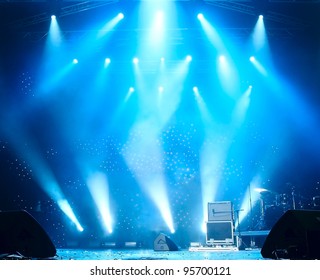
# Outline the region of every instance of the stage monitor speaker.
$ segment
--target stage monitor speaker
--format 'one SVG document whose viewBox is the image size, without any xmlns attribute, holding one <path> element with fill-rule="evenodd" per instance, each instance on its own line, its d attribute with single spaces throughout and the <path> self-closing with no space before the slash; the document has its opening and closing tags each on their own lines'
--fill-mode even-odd
<svg viewBox="0 0 320 280">
<path fill-rule="evenodd" d="M 295 259 L 300 260 L 309 259 L 320 259 L 320 210 L 288 210 L 279 218 L 270 231 L 261 249 L 261 254 L 264 258 L 279 259 Z"/>
<path fill-rule="evenodd" d="M 56 248 L 45 231 L 37 221 L 26 211 L 7 211 L 5 212 L 0 212 L 0 254 L 20 254 L 24 257 L 29 258 L 48 258 L 56 256 Z"/>
<path fill-rule="evenodd" d="M 178 251 L 178 247 L 169 237 L 162 233 L 160 233 L 156 238 L 154 241 L 154 251 Z"/>
</svg>

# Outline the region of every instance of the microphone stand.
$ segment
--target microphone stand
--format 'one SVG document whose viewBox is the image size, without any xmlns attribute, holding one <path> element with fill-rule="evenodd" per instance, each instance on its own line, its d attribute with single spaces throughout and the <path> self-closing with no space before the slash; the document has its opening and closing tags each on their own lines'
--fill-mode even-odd
<svg viewBox="0 0 320 280">
<path fill-rule="evenodd" d="M 239 212 L 244 210 L 242 209 L 238 209 L 234 211 L 236 214 L 237 223 L 238 239 L 239 244 L 238 245 L 239 249 L 242 245 L 242 242 L 246 248 L 248 246 L 243 242 L 241 232 L 240 225 Z"/>
<path fill-rule="evenodd" d="M 253 225 L 253 213 L 252 204 L 251 191 L 251 187 L 249 183 L 249 196 L 250 212 L 250 230 L 252 231 L 254 230 Z M 255 243 L 252 236 L 250 236 L 250 248 L 255 248 Z"/>
</svg>

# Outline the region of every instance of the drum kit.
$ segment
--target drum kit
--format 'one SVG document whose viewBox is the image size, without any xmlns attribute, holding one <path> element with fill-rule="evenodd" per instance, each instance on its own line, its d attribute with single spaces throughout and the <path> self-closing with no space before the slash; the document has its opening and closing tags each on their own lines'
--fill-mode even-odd
<svg viewBox="0 0 320 280">
<path fill-rule="evenodd" d="M 310 209 L 316 210 L 320 210 L 320 195 L 318 195 L 308 198 L 296 193 L 293 187 L 290 192 L 278 193 L 266 190 L 260 193 L 261 207 L 261 220 L 263 220 L 263 225 L 264 229 L 271 229 L 277 221 L 287 210 Z"/>
</svg>

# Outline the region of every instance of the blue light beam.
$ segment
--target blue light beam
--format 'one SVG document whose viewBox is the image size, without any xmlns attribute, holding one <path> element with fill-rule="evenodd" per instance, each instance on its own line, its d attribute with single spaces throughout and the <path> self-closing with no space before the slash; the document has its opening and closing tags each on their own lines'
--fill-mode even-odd
<svg viewBox="0 0 320 280">
<path fill-rule="evenodd" d="M 97 38 L 100 39 L 104 37 L 107 34 L 112 31 L 117 24 L 123 19 L 124 19 L 124 15 L 121 13 L 120 13 L 106 23 L 99 31 L 97 35 Z"/>
<path fill-rule="evenodd" d="M 106 232 L 110 234 L 113 230 L 112 229 L 112 221 L 110 208 L 109 193 L 109 185 L 107 176 L 103 173 L 99 172 L 95 172 L 89 175 L 87 179 L 87 185 L 91 195 L 100 214 L 102 218 L 102 225 Z"/>
<path fill-rule="evenodd" d="M 84 230 L 77 218 L 71 206 L 68 201 L 65 197 L 53 173 L 45 160 L 41 155 L 34 142 L 28 135 L 27 131 L 17 122 L 14 122 L 11 118 L 10 122 L 10 132 L 7 128 L 5 132 L 10 140 L 10 143 L 20 156 L 26 160 L 30 165 L 33 171 L 33 173 L 39 185 L 47 195 L 57 203 L 59 207 L 62 211 L 73 223 L 80 232 Z M 25 153 L 23 148 L 26 142 L 28 145 L 28 153 Z"/>
</svg>

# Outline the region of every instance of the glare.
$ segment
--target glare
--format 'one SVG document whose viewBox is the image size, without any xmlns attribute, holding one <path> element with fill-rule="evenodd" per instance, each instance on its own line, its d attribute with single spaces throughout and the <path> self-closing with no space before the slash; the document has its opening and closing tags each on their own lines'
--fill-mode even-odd
<svg viewBox="0 0 320 280">
<path fill-rule="evenodd" d="M 261 15 L 260 15 L 255 25 L 252 35 L 252 42 L 254 49 L 256 52 L 266 48 L 268 49 L 268 45 L 267 36 L 264 24 L 263 16 Z"/>
<path fill-rule="evenodd" d="M 75 215 L 73 211 L 73 210 L 70 205 L 66 199 L 61 199 L 57 201 L 57 202 L 60 208 L 66 215 L 76 226 L 77 230 L 81 232 L 84 231 L 83 227 L 81 225 Z"/>
<path fill-rule="evenodd" d="M 200 22 L 204 32 L 211 43 L 220 53 L 227 53 L 222 39 L 220 35 L 217 31 L 215 27 L 207 20 L 202 16 L 199 18 L 199 14 L 198 16 Z"/>
<path fill-rule="evenodd" d="M 197 100 L 200 104 L 200 100 L 203 101 L 202 96 L 201 98 L 198 90 L 194 90 L 194 95 L 197 99 Z"/>
<path fill-rule="evenodd" d="M 139 60 L 136 56 L 133 60 L 134 65 L 135 64 L 138 64 Z"/>
<path fill-rule="evenodd" d="M 252 86 L 250 85 L 245 91 L 242 95 L 238 100 L 234 109 L 233 116 L 233 125 L 236 127 L 240 127 L 243 123 L 245 119 L 250 103 L 250 98 L 252 90 Z"/>
<path fill-rule="evenodd" d="M 192 60 L 192 56 L 191 55 L 187 55 L 186 60 L 187 62 L 191 62 Z"/>
<path fill-rule="evenodd" d="M 127 100 L 128 101 L 135 90 L 134 87 L 130 87 L 128 90 L 128 91 L 124 100 L 126 104 Z"/>
<path fill-rule="evenodd" d="M 224 40 L 217 30 L 206 18 L 202 18 L 202 20 L 200 20 L 201 26 L 211 44 L 212 44 L 219 54 L 224 54 L 217 59 L 217 67 L 218 75 L 221 85 L 226 93 L 233 96 L 238 92 L 239 84 L 239 75 L 238 70 L 230 54 L 228 49 L 225 45 Z"/>
<path fill-rule="evenodd" d="M 162 29 L 162 27 L 164 19 L 164 13 L 162 11 L 158 11 L 155 16 L 155 24 L 156 30 L 161 29 Z"/>
<path fill-rule="evenodd" d="M 250 56 L 250 60 L 255 67 L 263 76 L 267 76 L 268 75 L 267 71 L 263 65 L 254 57 L 252 56 L 251 58 Z"/>
<path fill-rule="evenodd" d="M 220 55 L 219 58 L 220 63 L 221 62 L 225 62 L 226 61 L 226 57 L 224 55 Z"/>
<path fill-rule="evenodd" d="M 199 13 L 197 17 L 199 20 L 203 20 L 204 19 L 204 15 L 201 13 Z"/>
<path fill-rule="evenodd" d="M 251 221 L 252 220 L 252 216 L 251 218 L 252 213 L 252 209 L 256 204 L 259 200 L 260 196 L 260 193 L 253 190 L 260 188 L 261 181 L 261 177 L 258 175 L 253 178 L 248 187 L 245 194 L 244 199 L 240 208 L 244 210 L 239 213 L 239 220 L 236 225 L 241 224 L 241 222 L 247 217 L 249 217 Z"/>
<path fill-rule="evenodd" d="M 79 63 L 78 59 L 73 59 L 73 64 L 78 64 Z"/>
<path fill-rule="evenodd" d="M 48 35 L 48 43 L 49 43 L 54 46 L 58 46 L 60 45 L 62 41 L 62 37 L 59 25 L 55 15 L 52 15 L 51 17 L 51 21 L 49 30 Z"/>
<path fill-rule="evenodd" d="M 89 189 L 91 195 L 99 212 L 102 219 L 102 226 L 108 233 L 112 233 L 111 216 L 110 210 L 109 195 L 109 185 L 107 176 L 104 173 L 100 172 L 96 172 L 88 176 L 87 181 L 87 185 Z"/>
<path fill-rule="evenodd" d="M 158 90 L 161 94 L 164 90 L 164 87 L 163 86 L 159 86 Z"/>
<path fill-rule="evenodd" d="M 196 87 L 193 87 L 194 96 L 199 110 L 202 121 L 209 127 L 212 120 L 212 117 L 208 108 L 206 104 L 199 91 L 198 87 L 194 86 Z"/>
<path fill-rule="evenodd" d="M 269 190 L 264 188 L 256 188 L 253 190 L 260 193 L 265 192 L 269 192 Z"/>
<path fill-rule="evenodd" d="M 47 162 L 45 156 L 44 158 L 42 154 L 37 146 L 33 141 L 28 135 L 24 134 L 23 129 L 19 125 L 15 126 L 15 125 L 10 127 L 10 131 L 8 131 L 8 136 L 17 153 L 19 154 L 23 154 L 26 160 L 32 168 L 35 180 L 42 189 L 59 207 L 66 216 L 68 218 L 74 223 L 79 231 L 83 231 L 83 228 L 80 223 L 76 217 L 74 212 L 71 206 L 65 197 L 63 192 Z M 21 148 L 24 146 L 23 143 L 28 143 L 28 154 Z M 17 138 L 15 133 L 20 134 Z"/>
<path fill-rule="evenodd" d="M 98 38 L 102 38 L 103 37 L 111 31 L 124 17 L 125 16 L 121 13 L 119 13 L 119 14 L 107 22 L 99 31 L 97 35 Z"/>
<path fill-rule="evenodd" d="M 201 232 L 206 234 L 207 232 L 207 228 L 206 221 L 204 221 L 201 225 Z"/>
<path fill-rule="evenodd" d="M 224 91 L 231 96 L 235 97 L 239 87 L 239 76 L 237 70 L 235 66 L 232 62 L 232 59 L 228 58 L 224 55 L 220 55 L 217 61 L 217 68 L 219 80 Z"/>
<path fill-rule="evenodd" d="M 109 67 L 107 66 L 111 63 L 111 59 L 110 58 L 106 58 L 105 61 L 104 66 L 107 67 Z"/>
</svg>

